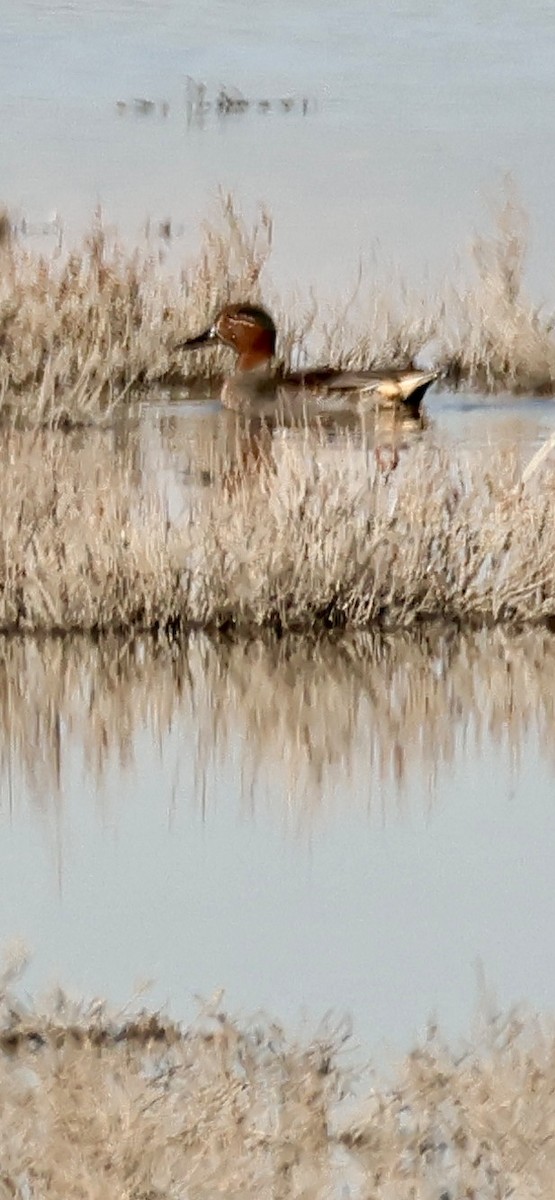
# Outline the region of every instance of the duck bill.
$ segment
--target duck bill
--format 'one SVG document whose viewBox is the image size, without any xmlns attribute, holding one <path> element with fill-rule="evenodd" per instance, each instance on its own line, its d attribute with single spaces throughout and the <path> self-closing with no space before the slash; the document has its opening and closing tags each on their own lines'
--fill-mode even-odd
<svg viewBox="0 0 555 1200">
<path fill-rule="evenodd" d="M 195 337 L 184 341 L 177 344 L 176 349 L 183 350 L 193 350 L 217 340 L 217 334 L 212 325 L 206 330 Z"/>
</svg>

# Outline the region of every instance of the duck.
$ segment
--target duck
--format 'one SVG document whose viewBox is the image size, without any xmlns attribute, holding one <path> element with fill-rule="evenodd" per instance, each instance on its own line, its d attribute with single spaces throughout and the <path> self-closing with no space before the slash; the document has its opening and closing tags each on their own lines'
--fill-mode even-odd
<svg viewBox="0 0 555 1200">
<path fill-rule="evenodd" d="M 411 364 L 404 368 L 389 367 L 376 370 L 341 369 L 328 366 L 293 371 L 274 366 L 277 335 L 276 325 L 270 313 L 262 306 L 249 303 L 227 304 L 218 312 L 209 327 L 198 334 L 177 344 L 176 350 L 190 351 L 214 344 L 220 344 L 232 349 L 236 355 L 235 374 L 224 382 L 221 397 L 223 405 L 230 408 L 242 408 L 257 400 L 267 400 L 269 395 L 276 391 L 348 394 L 362 401 L 372 396 L 375 403 L 402 409 L 412 416 L 418 416 L 423 398 L 428 388 L 440 377 L 437 370 L 422 370 Z"/>
</svg>

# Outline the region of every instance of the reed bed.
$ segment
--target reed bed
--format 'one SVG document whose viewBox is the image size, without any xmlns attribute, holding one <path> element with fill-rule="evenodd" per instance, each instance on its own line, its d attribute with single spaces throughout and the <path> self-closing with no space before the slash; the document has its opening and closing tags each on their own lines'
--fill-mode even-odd
<svg viewBox="0 0 555 1200">
<path fill-rule="evenodd" d="M 0 624 L 5 630 L 50 631 L 108 629 L 113 626 L 162 627 L 175 618 L 178 606 L 180 541 L 168 521 L 154 488 L 143 487 L 131 452 L 113 456 L 97 440 L 74 443 L 69 451 L 65 435 L 13 430 L 7 433 L 0 448 L 3 476 L 0 504 L 3 526 L 0 536 Z"/>
<path fill-rule="evenodd" d="M 49 258 L 31 253 L 12 230 L 7 213 L 0 220 L 0 413 L 5 419 L 29 425 L 71 426 L 105 421 L 121 403 L 129 403 L 140 391 L 162 381 L 193 382 L 221 376 L 223 356 L 216 354 L 200 361 L 198 354 L 187 359 L 174 348 L 196 322 L 206 322 L 218 306 L 231 298 L 256 297 L 259 278 L 271 250 L 272 225 L 265 211 L 250 231 L 239 217 L 230 198 L 224 196 L 222 226 L 205 227 L 202 247 L 196 262 L 173 277 L 163 269 L 163 254 L 147 237 L 143 246 L 129 254 L 105 227 L 98 212 L 81 247 L 66 254 L 59 249 Z"/>
<path fill-rule="evenodd" d="M 317 431 L 277 431 L 270 441 L 240 442 L 238 465 L 207 489 L 183 489 L 183 516 L 171 520 L 163 497 L 126 454 L 100 454 L 98 443 L 85 440 L 68 455 L 64 435 L 12 433 L 0 445 L 3 486 L 0 496 L 0 632 L 98 632 L 128 630 L 174 633 L 193 627 L 251 632 L 263 628 L 306 632 L 326 628 L 407 627 L 426 620 L 485 623 L 552 622 L 555 617 L 555 483 L 552 476 L 538 470 L 524 487 L 516 453 L 477 454 L 414 442 L 405 447 L 394 469 L 383 471 L 374 456 L 348 438 L 331 448 Z"/>
<path fill-rule="evenodd" d="M 329 309 L 311 298 L 293 303 L 278 299 L 268 279 L 273 233 L 271 215 L 264 209 L 250 228 L 229 196 L 222 196 L 222 219 L 204 227 L 199 258 L 172 276 L 163 266 L 164 252 L 152 239 L 130 254 L 104 226 L 98 213 L 82 246 L 67 253 L 58 248 L 51 258 L 32 254 L 12 230 L 7 213 L 0 219 L 0 417 L 32 425 L 74 425 L 102 421 L 116 408 L 131 403 L 138 395 L 161 384 L 216 386 L 230 362 L 223 351 L 188 355 L 175 349 L 179 342 L 207 324 L 221 304 L 234 300 L 266 301 L 275 313 L 280 330 L 279 356 L 284 364 L 309 358 L 355 367 L 402 365 L 433 343 L 432 353 L 448 382 L 485 390 L 554 394 L 555 385 L 555 345 L 552 316 L 527 298 L 524 283 L 526 244 L 525 220 L 514 196 L 509 191 L 497 212 L 493 234 L 476 237 L 470 253 L 477 281 L 469 287 L 467 269 L 432 295 L 423 295 L 386 279 L 358 280 L 350 297 Z"/>
<path fill-rule="evenodd" d="M 259 1200 L 282 1197 L 312 1200 L 341 1194 L 356 1200 L 425 1200 L 480 1196 L 484 1200 L 551 1196 L 555 1159 L 555 1039 L 552 1026 L 531 1016 L 491 1012 L 480 1033 L 464 1047 L 450 1048 L 431 1027 L 427 1040 L 406 1057 L 387 1084 L 358 1065 L 356 1099 L 353 1043 L 346 1024 L 322 1026 L 312 1038 L 296 1039 L 266 1017 L 240 1023 L 228 1015 L 217 1000 L 205 1006 L 194 1026 L 184 1029 L 155 1012 L 140 1011 L 112 1014 L 103 1003 L 77 1004 L 60 993 L 41 1006 L 24 1005 L 5 983 L 1 999 L 0 1054 L 0 1142 L 2 1162 L 0 1193 L 3 1197 L 94 1197 L 141 1200 L 169 1197 L 209 1200 L 218 1195 Z"/>
<path fill-rule="evenodd" d="M 217 782 L 237 763 L 235 791 L 245 817 L 264 809 L 280 822 L 288 836 L 302 835 L 332 816 L 336 805 L 352 804 L 383 821 L 394 821 L 415 803 L 440 803 L 443 781 L 463 753 L 479 757 L 485 745 L 515 761 L 532 738 L 540 758 L 553 767 L 555 759 L 551 730 L 555 719 L 555 637 L 541 629 L 460 631 L 436 625 L 414 632 L 367 632 L 315 638 L 267 635 L 248 640 L 195 633 L 182 644 L 139 638 L 0 638 L 0 783 L 3 796 L 11 795 L 14 819 L 24 795 L 39 819 L 55 817 L 68 790 L 80 786 L 112 810 L 112 797 L 127 794 L 144 751 L 145 733 L 166 765 L 174 760 L 175 730 L 181 730 L 180 794 L 200 813 L 217 793 Z M 168 768 L 159 778 L 168 780 L 167 809 L 172 807 L 173 772 Z"/>
<path fill-rule="evenodd" d="M 393 470 L 383 472 L 374 460 L 347 440 L 342 453 L 324 451 L 310 435 L 297 440 L 284 438 L 273 447 L 272 459 L 235 481 L 231 495 L 216 496 L 204 519 L 202 545 L 195 548 L 192 593 L 201 624 L 250 629 L 269 625 L 283 631 L 323 627 L 360 628 L 377 622 L 387 626 L 407 626 L 426 619 L 470 622 L 512 622 L 551 620 L 555 610 L 553 512 L 555 484 L 547 473 L 533 478 L 527 489 L 522 485 L 516 453 L 476 454 L 416 442 L 405 449 Z"/>
</svg>

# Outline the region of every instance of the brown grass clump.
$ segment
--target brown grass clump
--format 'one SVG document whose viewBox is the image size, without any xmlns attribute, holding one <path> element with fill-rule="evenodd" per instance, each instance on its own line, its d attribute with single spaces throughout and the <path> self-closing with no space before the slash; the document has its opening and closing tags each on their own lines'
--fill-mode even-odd
<svg viewBox="0 0 555 1200">
<path fill-rule="evenodd" d="M 78 1006 L 59 993 L 45 1010 L 24 1007 L 4 984 L 0 1028 L 0 1187 L 2 1196 L 41 1196 L 54 1200 L 72 1196 L 120 1200 L 155 1200 L 168 1197 L 211 1200 L 217 1195 L 251 1200 L 321 1200 L 335 1194 L 379 1200 L 426 1200 L 440 1196 L 506 1200 L 515 1195 L 550 1198 L 555 1164 L 555 1040 L 552 1029 L 529 1017 L 492 1015 L 474 1045 L 455 1052 L 432 1030 L 426 1043 L 407 1057 L 390 1084 L 362 1076 L 353 1100 L 348 1031 L 344 1026 L 323 1028 L 312 1040 L 295 1040 L 265 1017 L 243 1025 L 229 1017 L 216 1001 L 206 1007 L 193 1027 L 185 1030 L 157 1014 L 111 1015 L 102 1003 Z"/>
<path fill-rule="evenodd" d="M 69 446 L 64 434 L 9 432 L 0 444 L 0 459 L 3 481 L 0 493 L 0 626 L 5 630 L 61 631 L 107 629 L 115 626 L 153 628 L 166 625 L 175 616 L 180 600 L 179 544 L 153 488 L 142 487 L 130 455 L 113 456 L 99 440 Z"/>
<path fill-rule="evenodd" d="M 552 394 L 555 387 L 555 322 L 553 314 L 544 312 L 543 305 L 534 305 L 526 295 L 524 285 L 527 239 L 527 221 L 512 187 L 507 187 L 504 202 L 496 209 L 494 231 L 490 236 L 476 235 L 472 248 L 472 257 L 478 280 L 472 288 L 451 288 L 446 298 L 445 327 L 442 332 L 443 348 L 440 355 L 448 380 L 456 383 L 468 380 L 471 385 L 487 392 L 501 389 L 518 393 Z"/>
<path fill-rule="evenodd" d="M 408 1056 L 388 1093 L 378 1087 L 366 1103 L 366 1111 L 342 1132 L 342 1143 L 355 1152 L 367 1189 L 361 1194 L 387 1200 L 428 1200 L 432 1197 L 508 1200 L 516 1195 L 546 1197 L 550 1196 L 555 1165 L 555 1041 L 552 1029 L 516 1012 L 508 1017 L 493 1013 L 484 1028 L 482 1042 L 457 1054 L 431 1027 L 429 1041 Z"/>
<path fill-rule="evenodd" d="M 313 298 L 307 307 L 278 303 L 261 283 L 272 248 L 272 221 L 264 209 L 251 229 L 242 219 L 229 195 L 222 197 L 222 222 L 206 226 L 199 259 L 172 278 L 162 266 L 163 253 L 151 244 L 127 254 L 97 216 L 83 245 L 67 254 L 57 251 L 51 259 L 33 256 L 14 235 L 6 212 L 0 218 L 0 416 L 29 424 L 70 425 L 100 421 L 115 405 L 127 404 L 143 390 L 163 382 L 216 384 L 230 360 L 223 351 L 190 355 L 174 349 L 179 342 L 207 324 L 221 304 L 234 300 L 266 300 L 274 311 L 281 334 L 279 353 L 283 364 L 307 357 L 350 367 L 402 365 L 433 341 L 435 354 L 449 381 L 487 390 L 552 393 L 555 386 L 555 347 L 552 318 L 530 303 L 522 293 L 525 244 L 523 215 L 511 192 L 497 215 L 493 236 L 476 238 L 473 255 L 479 278 L 475 287 L 451 281 L 443 294 L 423 296 L 402 286 L 360 279 L 348 300 L 326 313 Z"/>
<path fill-rule="evenodd" d="M 11 434 L 0 444 L 0 631 L 174 630 L 186 627 L 295 630 L 409 625 L 425 620 L 519 623 L 552 620 L 555 615 L 555 482 L 538 471 L 524 488 L 515 454 L 473 455 L 415 444 L 405 450 L 396 469 L 386 475 L 348 438 L 331 450 L 316 432 L 307 429 L 274 438 L 254 474 L 239 472 L 230 486 L 183 493 L 185 516 L 177 523 L 169 519 L 154 483 L 136 475 L 126 452 L 108 457 L 90 440 L 68 455 L 64 436 Z"/>
<path fill-rule="evenodd" d="M 99 420 L 119 402 L 129 401 L 132 393 L 162 379 L 195 380 L 200 369 L 206 381 L 221 368 L 221 354 L 203 359 L 175 351 L 176 344 L 198 323 L 206 322 L 216 307 L 232 299 L 257 298 L 258 280 L 271 248 L 271 222 L 264 210 L 252 231 L 245 227 L 229 198 L 223 198 L 223 227 L 205 227 L 203 247 L 196 264 L 172 279 L 161 269 L 160 258 L 147 243 L 144 249 L 128 255 L 104 227 L 99 213 L 82 247 L 66 256 L 36 257 L 15 238 L 0 234 L 0 415 L 30 424 L 71 425 Z"/>
<path fill-rule="evenodd" d="M 227 1016 L 218 1004 L 209 1005 L 194 1028 L 183 1030 L 157 1014 L 111 1015 L 103 1004 L 78 1005 L 57 994 L 46 1013 L 32 1011 L 3 989 L 0 1036 L 0 1142 L 2 1195 L 34 1194 L 50 1197 L 71 1196 L 145 1198 L 186 1196 L 198 1200 L 222 1194 L 235 1197 L 311 1195 L 320 1182 L 332 1179 L 328 1120 L 342 1086 L 339 1068 L 332 1059 L 342 1040 L 330 1030 L 306 1045 L 288 1039 L 277 1024 L 262 1018 L 243 1028 Z"/>
<path fill-rule="evenodd" d="M 195 603 L 200 623 L 253 628 L 271 624 L 280 630 L 333 626 L 360 628 L 376 622 L 388 625 L 406 625 L 429 618 L 476 622 L 544 620 L 555 615 L 555 543 L 554 524 L 555 484 L 550 477 L 535 476 L 528 490 L 521 485 L 518 460 L 513 452 L 485 457 L 414 444 L 389 476 L 383 476 L 374 462 L 347 442 L 343 453 L 321 451 L 310 435 L 297 441 L 284 439 L 274 450 L 275 461 L 240 482 L 230 497 L 216 498 L 203 521 L 203 541 L 194 554 Z"/>
</svg>

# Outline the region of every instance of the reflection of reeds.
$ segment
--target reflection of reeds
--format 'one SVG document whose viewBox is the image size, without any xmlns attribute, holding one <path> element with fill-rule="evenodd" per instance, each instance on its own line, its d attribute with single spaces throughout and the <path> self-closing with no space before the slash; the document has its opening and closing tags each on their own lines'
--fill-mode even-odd
<svg viewBox="0 0 555 1200">
<path fill-rule="evenodd" d="M 233 1021 L 214 1000 L 191 1028 L 183 1029 L 155 1014 L 111 1015 L 103 1004 L 76 1005 L 59 994 L 45 1011 L 23 1006 L 5 985 L 1 995 L 0 1054 L 0 1138 L 2 1146 L 2 1191 L 4 1196 L 38 1195 L 57 1200 L 73 1195 L 118 1200 L 122 1197 L 209 1200 L 218 1195 L 244 1200 L 322 1200 L 349 1188 L 349 1194 L 382 1198 L 477 1197 L 494 1200 L 514 1195 L 550 1197 L 555 1166 L 555 1140 L 552 1135 L 555 1049 L 553 1028 L 528 1015 L 491 1013 L 474 1043 L 462 1052 L 443 1043 L 436 1031 L 401 1064 L 388 1084 L 362 1074 L 356 1102 L 351 1098 L 352 1054 L 347 1025 L 324 1027 L 313 1039 L 295 1040 L 262 1014 L 251 1023 Z"/>
<path fill-rule="evenodd" d="M 325 816 L 325 805 L 340 795 L 371 809 L 389 795 L 400 800 L 409 797 L 417 778 L 427 796 L 433 797 L 437 781 L 465 746 L 474 754 L 486 743 L 517 755 L 530 735 L 549 756 L 552 752 L 551 730 L 555 714 L 555 641 L 548 633 L 533 630 L 510 635 L 500 629 L 462 634 L 436 627 L 416 633 L 367 634 L 306 640 L 298 637 L 233 640 L 192 635 L 183 646 L 111 639 L 0 639 L 0 764 L 4 780 L 23 777 L 34 798 L 59 797 L 69 784 L 67 769 L 77 746 L 97 790 L 116 771 L 134 767 L 142 729 L 148 729 L 163 753 L 176 728 L 190 730 L 192 793 L 199 804 L 209 801 L 230 760 L 239 762 L 241 801 L 246 808 L 283 797 L 283 816 L 295 830 Z"/>
<path fill-rule="evenodd" d="M 330 450 L 324 434 L 303 426 L 293 431 L 268 430 L 262 443 L 243 429 L 234 460 L 216 459 L 213 489 L 182 491 L 184 515 L 176 525 L 168 518 L 154 479 L 144 480 L 129 448 L 107 454 L 100 441 L 85 440 L 68 453 L 63 434 L 6 433 L 0 447 L 0 631 L 174 630 L 198 627 L 252 631 L 265 626 L 283 631 L 406 625 L 427 619 L 512 623 L 552 619 L 555 614 L 555 482 L 536 473 L 525 488 L 513 453 L 485 456 L 415 444 L 406 447 L 395 468 L 384 474 L 348 434 Z"/>
<path fill-rule="evenodd" d="M 206 325 L 220 305 L 231 300 L 261 300 L 261 276 L 272 250 L 272 222 L 266 211 L 249 230 L 229 197 L 223 197 L 223 222 L 204 229 L 204 241 L 197 262 L 175 280 L 162 271 L 150 245 L 129 255 L 107 233 L 98 216 L 82 247 L 64 256 L 59 248 L 51 259 L 38 258 L 22 247 L 4 214 L 0 222 L 0 412 L 31 423 L 69 424 L 97 420 L 116 403 L 128 402 L 136 390 L 163 380 L 184 383 L 221 379 L 226 353 L 184 354 L 175 348 L 184 338 Z M 518 208 L 510 197 L 499 215 L 494 236 L 477 239 L 474 250 L 479 282 L 472 290 L 453 282 L 443 295 L 424 297 L 390 285 L 366 287 L 362 278 L 348 303 L 327 314 L 313 301 L 304 314 L 275 310 L 281 334 L 279 353 L 284 364 L 305 359 L 308 344 L 321 361 L 356 367 L 403 365 L 433 339 L 439 364 L 452 381 L 465 380 L 479 388 L 552 393 L 555 383 L 555 345 L 552 319 L 530 304 L 523 293 L 524 239 L 520 231 Z M 166 241 L 173 226 L 168 218 L 159 229 Z"/>
<path fill-rule="evenodd" d="M 443 771 L 455 761 L 465 743 L 470 754 L 492 744 L 517 756 L 528 735 L 533 733 L 550 754 L 548 732 L 554 717 L 555 644 L 549 634 L 532 632 L 514 637 L 500 631 L 462 635 L 451 630 L 429 629 L 417 634 L 362 634 L 307 643 L 296 636 L 281 640 L 222 643 L 217 649 L 205 642 L 201 663 L 191 670 L 191 678 L 205 677 L 205 705 L 197 710 L 199 749 L 198 761 L 217 776 L 241 746 L 241 782 L 245 803 L 280 792 L 294 828 L 309 825 L 336 793 L 372 810 L 388 795 L 402 801 L 410 797 L 416 779 L 430 798 Z M 203 778 L 203 796 L 210 793 Z"/>
</svg>

